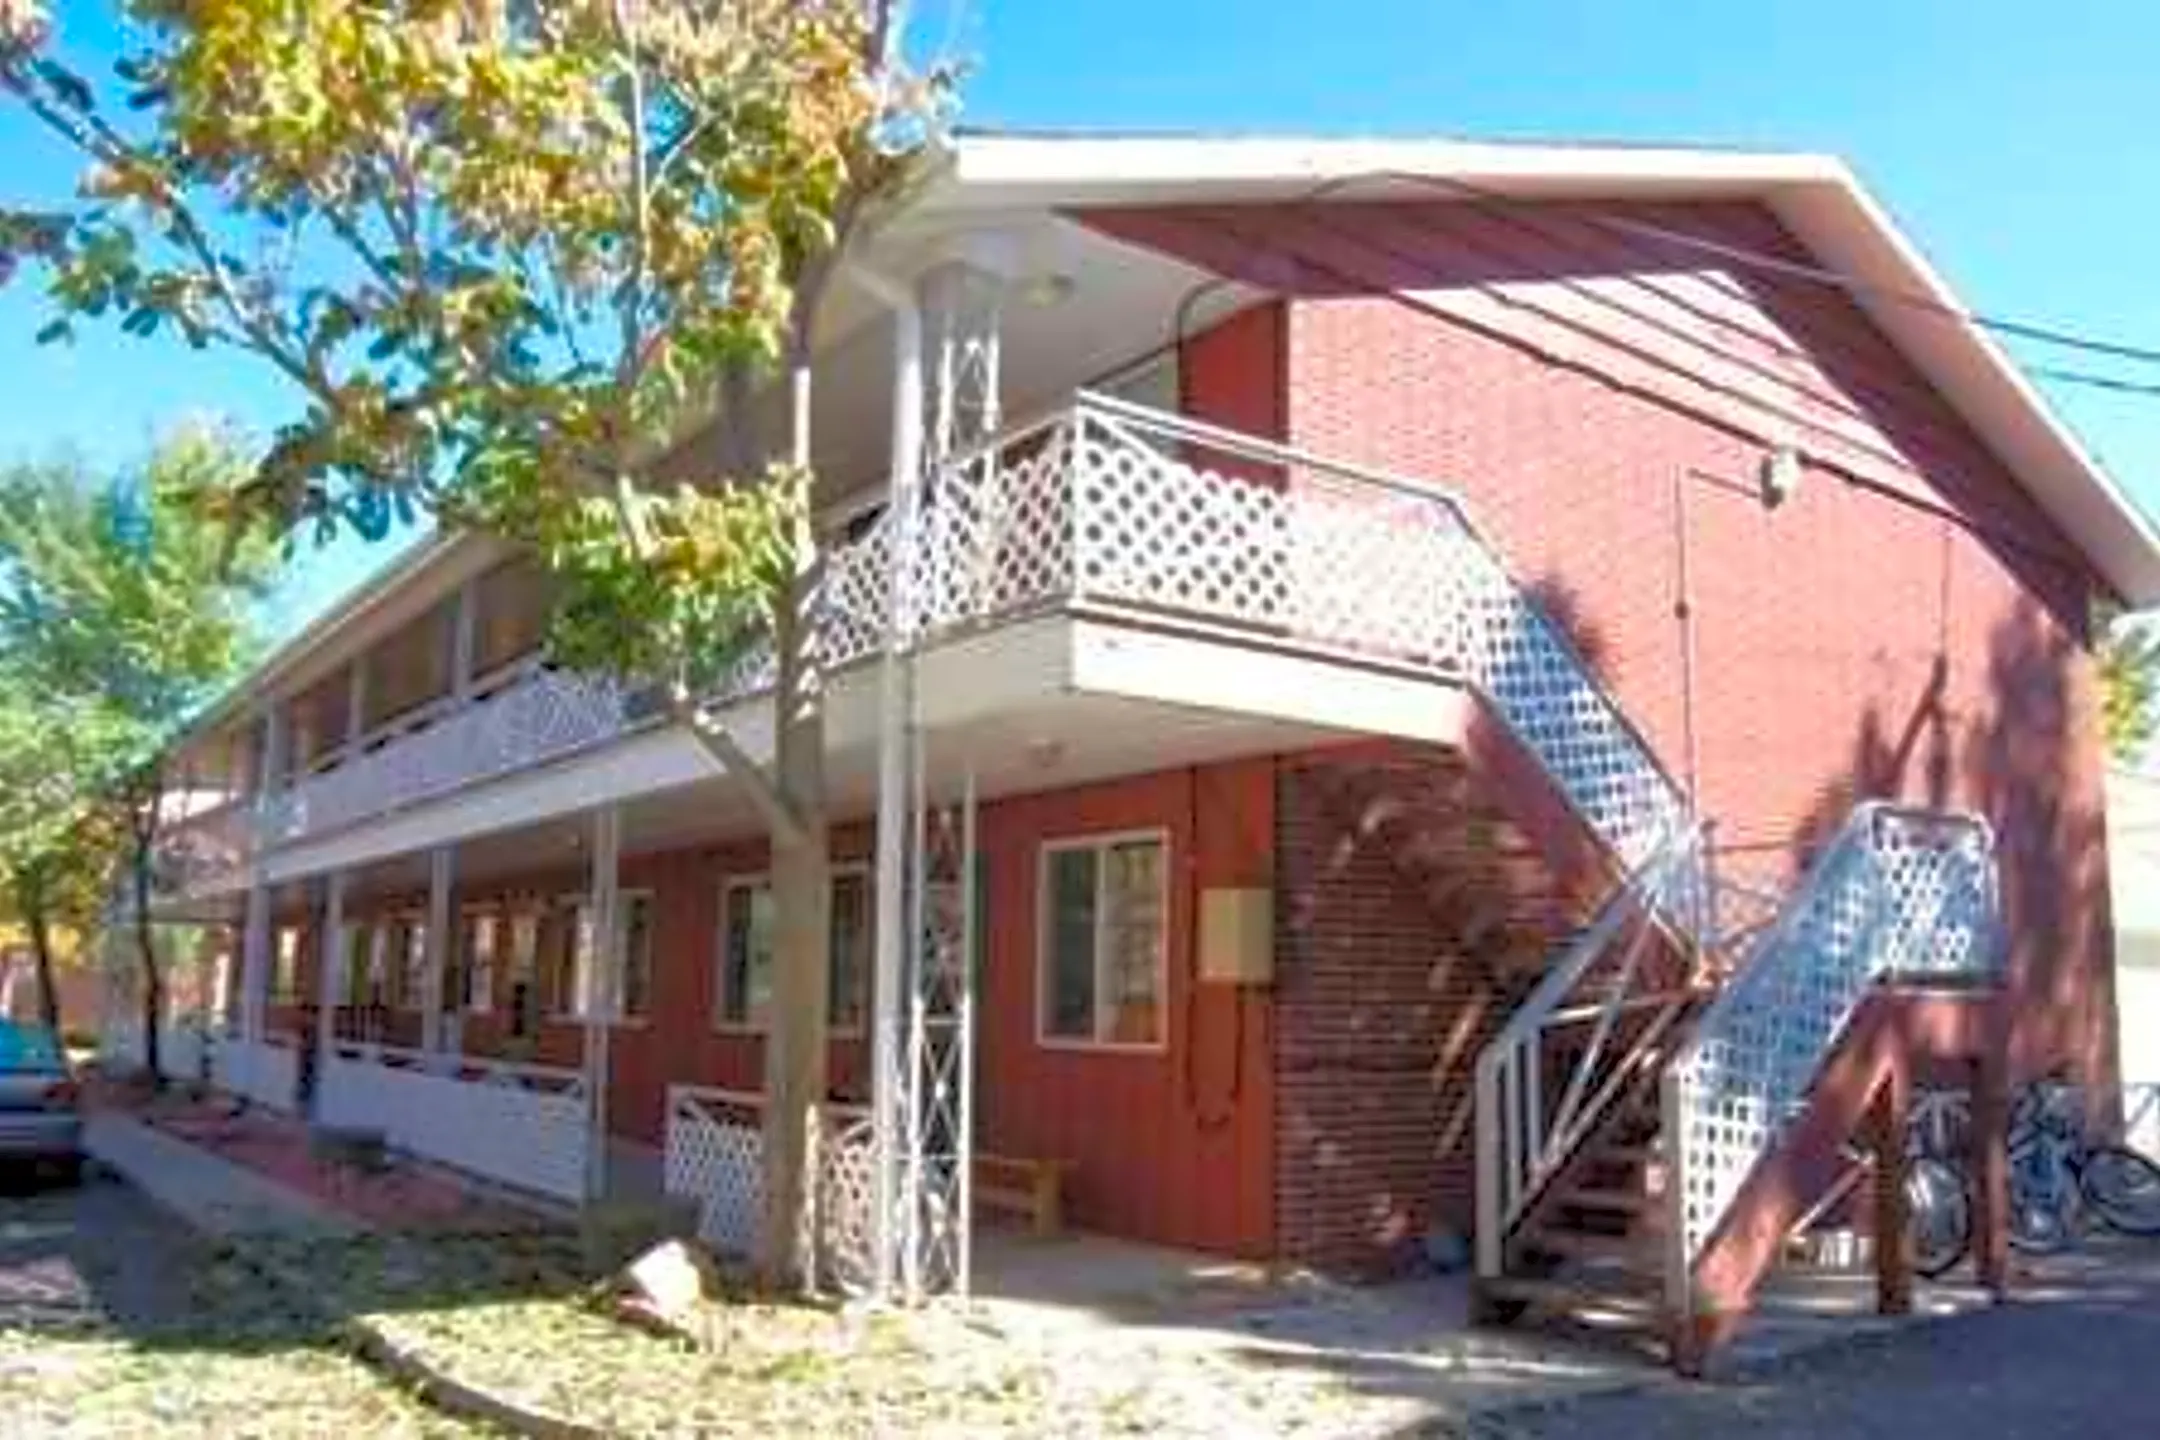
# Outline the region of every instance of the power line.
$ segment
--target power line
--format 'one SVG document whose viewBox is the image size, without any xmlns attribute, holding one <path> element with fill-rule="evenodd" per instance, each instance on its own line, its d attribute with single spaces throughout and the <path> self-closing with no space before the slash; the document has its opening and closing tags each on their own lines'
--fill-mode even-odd
<svg viewBox="0 0 2160 1440">
<path fill-rule="evenodd" d="M 1615 232 L 1703 251 L 1748 266 L 1907 306 L 2010 337 L 2160 366 L 2160 347 L 2093 337 L 2068 328 L 1970 310 L 1922 294 L 1871 282 L 1822 266 L 1770 254 L 1687 231 L 1592 211 L 1585 219 Z M 1399 171 L 1378 171 L 1334 180 L 1298 198 L 1303 204 L 1330 190 L 1368 180 L 1393 180 L 1428 186 L 1508 208 L 1532 207 L 1537 203 L 1463 180 Z M 2136 385 L 2073 371 L 2062 371 L 2054 376 L 2074 383 Z"/>
<path fill-rule="evenodd" d="M 1587 222 L 1637 240 L 1647 239 L 1713 254 L 1742 265 L 1921 310 L 2003 336 L 2160 366 L 2160 348 L 2089 336 L 2060 326 L 1974 311 L 1896 287 L 1880 285 L 1818 265 L 1774 255 L 1689 232 L 1591 210 L 1583 216 Z M 1329 178 L 1290 198 L 1289 205 L 1307 205 L 1355 185 L 1377 181 L 1406 182 L 1469 198 L 1490 207 L 1535 213 L 1538 202 L 1458 179 L 1396 170 L 1379 170 Z M 2021 362 L 2023 370 L 2037 378 L 2131 396 L 2160 398 L 2160 383 L 2126 379 L 2089 371 Z M 1198 301 L 1235 282 L 1218 274 L 1191 287 L 1178 303 L 1172 327 L 1172 344 L 1184 340 Z"/>
</svg>

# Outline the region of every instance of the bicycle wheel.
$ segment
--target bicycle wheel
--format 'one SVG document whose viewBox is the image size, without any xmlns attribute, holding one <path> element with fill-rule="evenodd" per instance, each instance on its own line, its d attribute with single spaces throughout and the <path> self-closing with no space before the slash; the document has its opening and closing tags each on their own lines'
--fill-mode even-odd
<svg viewBox="0 0 2160 1440">
<path fill-rule="evenodd" d="M 2088 1154 L 2080 1173 L 2080 1190 L 2104 1224 L 2122 1233 L 2144 1236 L 2160 1235 L 2160 1166 L 2142 1154 L 2120 1146 L 2100 1146 Z"/>
<path fill-rule="evenodd" d="M 1966 1255 L 1971 1241 L 1971 1201 L 1965 1179 L 1957 1168 L 1933 1156 L 1920 1156 L 1908 1161 L 1905 1183 L 1911 1255 L 1916 1273 L 1927 1278 L 1937 1278 L 1956 1266 Z"/>
<path fill-rule="evenodd" d="M 2009 1240 L 2013 1247 L 2030 1254 L 2051 1254 L 2067 1249 L 2076 1237 L 2077 1227 L 2074 1214 L 2078 1199 L 2074 1186 L 2045 1152 L 2044 1147 L 2036 1147 L 2023 1155 L 2012 1153 L 2009 1181 Z"/>
</svg>

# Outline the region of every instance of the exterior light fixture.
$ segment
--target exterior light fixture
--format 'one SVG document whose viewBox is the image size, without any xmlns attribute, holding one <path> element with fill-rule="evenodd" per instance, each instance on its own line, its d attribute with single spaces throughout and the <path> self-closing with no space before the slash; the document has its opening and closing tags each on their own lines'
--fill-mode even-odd
<svg viewBox="0 0 2160 1440">
<path fill-rule="evenodd" d="M 1759 468 L 1759 482 L 1762 502 L 1766 509 L 1778 509 L 1797 493 L 1802 475 L 1801 457 L 1796 447 L 1790 444 L 1779 444 L 1765 453 Z"/>
<path fill-rule="evenodd" d="M 1077 289 L 1077 282 L 1069 273 L 1049 272 L 1031 276 L 1019 284 L 1019 294 L 1024 303 L 1033 308 L 1049 309 L 1061 306 L 1071 299 Z"/>
</svg>

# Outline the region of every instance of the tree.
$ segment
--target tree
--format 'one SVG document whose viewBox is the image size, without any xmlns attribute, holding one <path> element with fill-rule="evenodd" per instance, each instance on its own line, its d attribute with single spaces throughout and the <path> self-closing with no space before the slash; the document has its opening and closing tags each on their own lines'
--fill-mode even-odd
<svg viewBox="0 0 2160 1440">
<path fill-rule="evenodd" d="M 56 1034 L 63 1028 L 58 1002 L 56 934 L 65 929 L 81 939 L 93 930 L 110 887 L 123 842 L 110 809 L 92 802 L 97 780 L 96 759 L 105 741 L 92 732 L 99 722 L 97 715 L 75 715 L 73 724 L 55 722 L 55 708 L 39 706 L 26 678 L 0 663 L 0 896 L 11 919 L 28 933 L 37 969 L 42 1019 Z"/>
<path fill-rule="evenodd" d="M 36 0 L 0 0 L 0 85 L 88 162 L 78 200 L 0 215 L 0 254 L 43 267 L 59 312 L 44 333 L 62 339 L 80 317 L 115 316 L 125 330 L 249 352 L 287 380 L 302 402 L 246 482 L 208 498 L 240 522 L 373 532 L 415 510 L 525 546 L 559 581 L 551 645 L 566 664 L 666 681 L 673 715 L 754 796 L 772 835 L 776 925 L 773 1017 L 767 1043 L 763 1272 L 783 1285 L 811 1278 L 800 1247 L 817 1107 L 823 1099 L 827 884 L 822 685 L 815 644 L 820 560 L 810 518 L 808 357 L 816 309 L 851 234 L 874 221 L 943 115 L 952 75 L 901 63 L 893 0 L 549 0 L 305 0 L 217 5 L 132 0 L 142 44 L 115 66 L 116 98 L 61 62 Z M 775 758 L 761 765 L 699 701 L 750 645 L 769 641 L 777 652 Z M 717 415 L 724 444 L 696 485 L 649 483 L 650 460 Z M 751 404 L 762 382 L 784 372 L 794 429 L 783 455 L 755 437 Z"/>
<path fill-rule="evenodd" d="M 2131 762 L 2141 758 L 2160 721 L 2155 705 L 2160 698 L 2160 634 L 2151 625 L 2108 610 L 2097 615 L 2094 627 L 2099 636 L 2098 653 L 2103 706 L 2103 729 L 2110 755 L 2118 761 Z"/>
<path fill-rule="evenodd" d="M 23 874 L 33 899 L 63 875 L 71 914 L 75 885 L 124 882 L 140 970 L 146 1062 L 152 1078 L 160 1074 L 159 1025 L 165 991 L 151 907 L 172 779 L 163 751 L 189 716 L 237 675 L 257 646 L 252 611 L 275 575 L 273 548 L 259 537 L 233 544 L 224 526 L 201 511 L 194 498 L 242 469 L 234 447 L 218 436 L 199 432 L 179 435 L 155 451 L 142 475 L 103 482 L 72 466 L 25 467 L 0 477 L 0 672 L 8 675 L 14 721 L 64 797 L 17 818 L 30 864 Z"/>
</svg>

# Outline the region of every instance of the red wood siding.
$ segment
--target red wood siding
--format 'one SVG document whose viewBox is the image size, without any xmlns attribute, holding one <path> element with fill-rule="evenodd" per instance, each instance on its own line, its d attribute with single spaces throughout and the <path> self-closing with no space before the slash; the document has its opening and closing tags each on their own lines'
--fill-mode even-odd
<svg viewBox="0 0 2160 1440">
<path fill-rule="evenodd" d="M 1274 855 L 1272 761 L 1257 760 L 988 803 L 979 816 L 986 945 L 977 1096 L 979 1144 L 990 1152 L 1074 1161 L 1073 1223 L 1143 1239 L 1258 1257 L 1271 1255 L 1273 1152 L 1269 1008 L 1264 994 L 1195 980 L 1194 887 L 1270 885 Z M 1169 836 L 1171 868 L 1164 1046 L 1147 1053 L 1042 1048 L 1036 1041 L 1036 874 L 1041 843 L 1106 830 L 1160 827 Z M 655 974 L 650 1014 L 616 1029 L 611 1048 L 610 1119 L 614 1132 L 657 1146 L 664 1135 L 665 1088 L 678 1082 L 762 1090 L 762 1038 L 713 1026 L 720 895 L 726 877 L 766 871 L 766 846 L 753 842 L 625 857 L 621 884 L 655 895 Z M 520 875 L 457 890 L 460 904 L 555 895 L 583 887 L 575 871 Z M 507 966 L 497 962 L 496 1013 L 463 1017 L 463 1050 L 478 1055 L 506 1054 Z M 857 1037 L 833 1039 L 829 1056 L 833 1094 L 856 1100 L 868 1095 L 868 1041 Z M 526 1058 L 565 1066 L 581 1063 L 582 1028 L 549 1022 Z M 836 829 L 835 860 L 868 859 L 874 844 L 869 826 Z M 364 921 L 387 907 L 360 907 L 352 913 Z"/>
<path fill-rule="evenodd" d="M 1273 1253 L 1271 1006 L 1262 992 L 1198 981 L 1194 930 L 1198 892 L 1210 886 L 1266 886 L 1274 881 L 1272 762 L 1264 760 L 1156 775 L 998 802 L 981 816 L 989 937 L 979 1096 L 983 1146 L 998 1153 L 1074 1160 L 1073 1211 L 1077 1224 L 1133 1237 L 1262 1257 Z M 1038 856 L 1046 841 L 1153 827 L 1165 830 L 1171 850 L 1166 1045 L 1153 1052 L 1044 1047 L 1036 1041 Z"/>
</svg>

